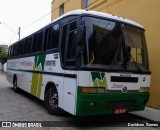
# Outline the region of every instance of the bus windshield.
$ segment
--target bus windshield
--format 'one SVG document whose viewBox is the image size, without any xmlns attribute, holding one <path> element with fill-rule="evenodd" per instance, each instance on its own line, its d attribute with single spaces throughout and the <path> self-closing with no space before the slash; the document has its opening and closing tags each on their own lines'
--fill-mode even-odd
<svg viewBox="0 0 160 130">
<path fill-rule="evenodd" d="M 148 60 L 146 44 L 145 42 L 144 31 L 127 25 L 124 25 L 123 30 L 124 37 L 126 48 L 126 52 L 128 57 L 127 58 L 129 65 L 129 69 L 133 69 L 135 65 L 136 67 L 137 65 L 137 69 L 139 69 L 141 71 L 145 71 L 145 69 L 148 70 Z"/>
<path fill-rule="evenodd" d="M 89 17 L 83 17 L 82 19 L 85 25 L 86 34 L 85 41 L 84 61 L 82 62 L 84 66 L 84 67 L 99 68 L 112 69 L 121 70 L 128 69 L 126 70 L 143 71 L 147 71 L 148 67 L 147 62 L 148 62 L 146 48 L 145 44 L 144 31 L 136 28 L 125 25 L 121 26 L 121 23 L 99 18 Z M 124 67 L 124 64 L 126 64 L 126 67 Z"/>
</svg>

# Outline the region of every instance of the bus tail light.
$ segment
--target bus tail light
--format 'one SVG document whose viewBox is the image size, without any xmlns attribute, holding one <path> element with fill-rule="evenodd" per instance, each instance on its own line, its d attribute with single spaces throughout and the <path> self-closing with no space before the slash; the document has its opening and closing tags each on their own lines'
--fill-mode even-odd
<svg viewBox="0 0 160 130">
<path fill-rule="evenodd" d="M 82 93 L 89 93 L 93 94 L 98 93 L 96 94 L 101 93 L 105 93 L 105 88 L 93 87 L 83 87 L 82 89 Z"/>
<path fill-rule="evenodd" d="M 149 92 L 149 87 L 140 87 L 139 92 Z"/>
</svg>

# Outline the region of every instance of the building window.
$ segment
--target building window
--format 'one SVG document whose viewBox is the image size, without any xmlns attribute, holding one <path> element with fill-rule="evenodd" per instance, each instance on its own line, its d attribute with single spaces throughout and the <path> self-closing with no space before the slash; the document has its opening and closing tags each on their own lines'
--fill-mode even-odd
<svg viewBox="0 0 160 130">
<path fill-rule="evenodd" d="M 64 5 L 63 3 L 60 7 L 60 16 L 64 14 Z"/>
<path fill-rule="evenodd" d="M 82 0 L 82 8 L 87 8 L 89 5 L 89 0 Z"/>
</svg>

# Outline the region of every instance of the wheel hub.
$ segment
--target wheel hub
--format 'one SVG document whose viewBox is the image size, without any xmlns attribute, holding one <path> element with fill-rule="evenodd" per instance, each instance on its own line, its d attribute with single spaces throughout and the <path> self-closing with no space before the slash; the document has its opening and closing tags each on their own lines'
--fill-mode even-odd
<svg viewBox="0 0 160 130">
<path fill-rule="evenodd" d="M 52 95 L 51 96 L 49 99 L 49 103 L 51 108 L 56 109 L 58 108 L 58 98 L 56 93 Z"/>
</svg>

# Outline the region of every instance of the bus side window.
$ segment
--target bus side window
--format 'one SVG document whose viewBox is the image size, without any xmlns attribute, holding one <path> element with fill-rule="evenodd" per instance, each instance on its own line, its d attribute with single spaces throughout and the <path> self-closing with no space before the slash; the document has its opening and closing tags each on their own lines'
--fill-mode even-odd
<svg viewBox="0 0 160 130">
<path fill-rule="evenodd" d="M 11 47 L 11 55 L 10 53 L 12 59 L 13 57 L 13 44 Z"/>
<path fill-rule="evenodd" d="M 24 46 L 24 42 L 25 43 L 23 39 L 21 42 L 21 48 L 20 52 L 21 50 L 21 55 L 25 54 L 24 53 L 24 48 L 25 50 Z"/>
<path fill-rule="evenodd" d="M 59 39 L 59 24 L 55 25 L 52 27 L 52 39 L 51 48 L 57 48 L 58 47 Z"/>
<path fill-rule="evenodd" d="M 8 52 L 8 56 L 6 57 L 10 58 L 10 51 L 11 47 L 9 47 Z"/>
<path fill-rule="evenodd" d="M 42 30 L 41 32 L 34 34 L 33 38 L 32 47 L 32 53 L 36 52 L 40 52 L 42 50 L 43 38 L 43 31 Z"/>
<path fill-rule="evenodd" d="M 13 45 L 13 57 L 15 57 L 15 45 Z"/>
<path fill-rule="evenodd" d="M 52 43 L 53 45 L 52 40 L 52 33 L 51 35 L 52 31 L 52 27 L 51 26 L 48 30 L 47 39 L 47 50 L 53 49 L 51 47 Z"/>
<path fill-rule="evenodd" d="M 14 53 L 14 45 L 12 45 L 12 52 L 11 55 L 13 59 Z"/>
<path fill-rule="evenodd" d="M 50 27 L 46 29 L 45 34 L 45 43 L 43 48 L 45 49 L 43 50 L 49 50 L 54 49 L 58 47 L 59 39 L 59 24 L 57 24 L 55 25 Z"/>
<path fill-rule="evenodd" d="M 16 43 L 14 46 L 15 46 L 14 51 L 15 52 L 14 55 L 16 58 L 17 54 L 17 50 L 18 52 L 17 47 L 18 47 Z"/>
<path fill-rule="evenodd" d="M 25 54 L 31 53 L 30 52 L 30 50 L 31 48 L 29 44 L 30 44 L 30 38 L 26 38 L 25 41 Z"/>
<path fill-rule="evenodd" d="M 42 50 L 43 37 L 43 31 L 39 33 L 38 34 L 37 40 L 37 44 L 36 51 L 38 52 Z"/>
<path fill-rule="evenodd" d="M 19 44 L 17 42 L 16 47 L 16 56 L 18 56 L 18 48 Z"/>
<path fill-rule="evenodd" d="M 62 38 L 61 47 L 61 52 L 62 62 L 64 65 L 64 58 L 65 54 L 64 56 L 65 52 L 64 54 L 65 50 L 65 46 L 66 40 L 67 28 L 67 24 L 63 26 Z"/>
<path fill-rule="evenodd" d="M 48 47 L 47 48 L 48 44 L 49 40 L 50 40 L 51 32 L 52 27 L 48 27 L 45 31 L 44 41 L 43 50 L 46 51 Z"/>
<path fill-rule="evenodd" d="M 34 34 L 33 38 L 32 49 L 32 53 L 36 52 L 37 43 L 38 35 L 39 34 Z"/>
<path fill-rule="evenodd" d="M 24 54 L 27 54 L 27 47 L 28 43 L 27 45 L 27 39 L 25 39 L 24 42 Z"/>
<path fill-rule="evenodd" d="M 31 51 L 32 38 L 31 36 L 29 39 L 28 37 L 28 42 L 27 49 L 27 53 L 30 53 Z"/>
<path fill-rule="evenodd" d="M 20 42 L 18 42 L 17 45 L 17 56 L 20 56 L 20 50 L 19 52 L 20 46 Z"/>
<path fill-rule="evenodd" d="M 75 44 L 76 40 L 77 28 L 77 21 L 74 21 L 70 23 L 69 33 L 69 37 L 67 49 L 67 54 L 66 65 L 69 66 L 75 66 L 76 62 L 76 42 Z"/>
<path fill-rule="evenodd" d="M 15 56 L 19 56 L 19 43 L 18 41 L 17 48 L 17 55 Z"/>
<path fill-rule="evenodd" d="M 20 40 L 19 47 L 19 55 L 22 55 L 22 42 Z"/>
</svg>

